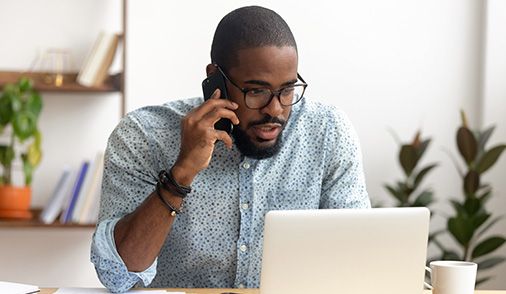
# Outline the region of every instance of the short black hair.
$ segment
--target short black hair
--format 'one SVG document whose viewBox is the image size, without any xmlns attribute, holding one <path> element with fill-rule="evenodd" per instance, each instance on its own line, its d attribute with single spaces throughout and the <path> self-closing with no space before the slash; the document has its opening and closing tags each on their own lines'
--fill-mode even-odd
<svg viewBox="0 0 506 294">
<path fill-rule="evenodd" d="M 253 48 L 265 46 L 274 46 L 279 47 L 288 46 L 293 47 L 297 50 L 295 39 L 288 25 L 281 16 L 272 10 L 258 6 L 247 6 L 235 10 L 227 14 L 219 23 L 216 29 L 211 48 L 211 61 L 228 70 L 238 63 L 237 55 L 238 51 L 242 49 Z"/>
</svg>

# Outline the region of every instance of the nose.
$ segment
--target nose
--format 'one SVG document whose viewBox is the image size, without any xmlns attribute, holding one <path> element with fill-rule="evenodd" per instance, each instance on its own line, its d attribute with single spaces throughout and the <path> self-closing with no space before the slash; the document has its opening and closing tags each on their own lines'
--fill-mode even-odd
<svg viewBox="0 0 506 294">
<path fill-rule="evenodd" d="M 269 115 L 272 117 L 278 117 L 283 113 L 284 107 L 280 102 L 279 94 L 272 97 L 272 98 L 268 105 L 261 109 L 261 112 Z"/>
</svg>

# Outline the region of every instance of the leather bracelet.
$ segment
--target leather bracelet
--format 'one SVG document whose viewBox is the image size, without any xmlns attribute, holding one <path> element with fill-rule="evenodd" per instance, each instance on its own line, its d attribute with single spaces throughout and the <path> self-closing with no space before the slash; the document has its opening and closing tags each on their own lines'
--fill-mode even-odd
<svg viewBox="0 0 506 294">
<path fill-rule="evenodd" d="M 184 186 L 177 183 L 175 179 L 173 177 L 171 169 L 169 172 L 163 170 L 161 172 L 160 170 L 158 177 L 158 181 L 162 184 L 162 188 L 174 194 L 179 197 L 183 198 L 187 196 L 192 191 L 191 187 Z"/>
<path fill-rule="evenodd" d="M 159 198 L 164 206 L 169 210 L 171 216 L 175 217 L 177 215 L 181 213 L 180 209 L 178 209 L 172 206 L 163 196 L 160 190 L 161 186 L 162 185 L 158 182 L 156 185 L 156 193 Z"/>
</svg>

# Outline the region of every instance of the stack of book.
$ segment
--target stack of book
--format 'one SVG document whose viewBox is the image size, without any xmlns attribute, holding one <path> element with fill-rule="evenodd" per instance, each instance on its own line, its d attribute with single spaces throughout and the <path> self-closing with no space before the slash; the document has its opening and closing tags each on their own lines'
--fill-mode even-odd
<svg viewBox="0 0 506 294">
<path fill-rule="evenodd" d="M 40 215 L 40 221 L 47 224 L 52 223 L 59 217 L 60 223 L 95 224 L 98 218 L 98 214 L 102 176 L 103 172 L 103 153 L 99 152 L 93 161 L 84 160 L 79 169 L 74 171 L 67 167 L 63 171 L 53 191 L 53 194 L 48 203 L 44 208 Z"/>
<path fill-rule="evenodd" d="M 82 85 L 88 87 L 98 86 L 102 85 L 108 76 L 109 70 L 116 54 L 119 39 L 119 35 L 105 32 L 101 32 L 84 62 L 77 77 L 77 82 Z"/>
</svg>

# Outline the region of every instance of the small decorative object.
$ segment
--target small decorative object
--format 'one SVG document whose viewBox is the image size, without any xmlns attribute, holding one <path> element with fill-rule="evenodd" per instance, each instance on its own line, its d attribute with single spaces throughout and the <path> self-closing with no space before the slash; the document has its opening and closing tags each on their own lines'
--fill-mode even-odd
<svg viewBox="0 0 506 294">
<path fill-rule="evenodd" d="M 430 137 L 426 139 L 421 138 L 421 133 L 419 130 L 411 143 L 402 144 L 399 153 L 399 162 L 404 172 L 405 178 L 394 185 L 385 184 L 384 186 L 387 190 L 396 200 L 399 207 L 422 207 L 429 206 L 433 201 L 433 192 L 428 189 L 420 189 L 420 184 L 430 171 L 438 165 L 436 164 L 430 164 L 424 167 L 417 168 L 418 164 L 425 152 L 431 141 Z"/>
<path fill-rule="evenodd" d="M 49 49 L 44 52 L 37 57 L 32 64 L 31 71 L 41 72 L 44 73 L 42 81 L 43 83 L 53 85 L 57 87 L 61 87 L 64 82 L 65 73 L 68 72 L 71 65 L 71 54 L 69 50 L 65 49 L 61 49 L 53 48 L 54 49 Z"/>
<path fill-rule="evenodd" d="M 500 144 L 486 150 L 486 145 L 494 130 L 494 125 L 483 131 L 473 131 L 469 129 L 465 113 L 461 111 L 462 125 L 457 132 L 457 146 L 460 154 L 465 164 L 464 170 L 456 164 L 463 183 L 463 198 L 450 200 L 455 212 L 447 219 L 447 229 L 449 234 L 455 241 L 459 249 L 455 251 L 447 248 L 436 239 L 434 243 L 441 250 L 442 256 L 438 259 L 472 261 L 478 263 L 478 274 L 489 269 L 506 260 L 504 256 L 488 256 L 504 244 L 506 240 L 504 236 L 486 234 L 503 216 L 494 216 L 487 209 L 485 205 L 492 195 L 492 187 L 488 184 L 482 182 L 481 176 L 493 166 L 506 148 L 506 144 Z M 477 279 L 477 285 L 490 279 L 491 275 Z"/>
<path fill-rule="evenodd" d="M 32 181 L 33 170 L 40 163 L 41 157 L 41 134 L 37 126 L 38 117 L 42 109 L 42 99 L 38 92 L 32 88 L 32 82 L 26 78 L 21 78 L 17 83 L 11 84 L 6 84 L 0 97 L 0 137 L 3 139 L 0 142 L 0 163 L 2 167 L 2 172 L 0 178 L 0 218 L 31 218 L 31 214 L 29 210 L 31 194 L 30 186 Z M 13 161 L 21 159 L 23 168 L 24 178 L 24 186 L 20 187 L 13 185 Z"/>
</svg>

